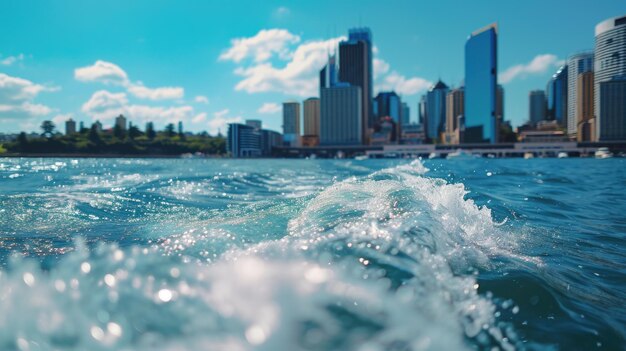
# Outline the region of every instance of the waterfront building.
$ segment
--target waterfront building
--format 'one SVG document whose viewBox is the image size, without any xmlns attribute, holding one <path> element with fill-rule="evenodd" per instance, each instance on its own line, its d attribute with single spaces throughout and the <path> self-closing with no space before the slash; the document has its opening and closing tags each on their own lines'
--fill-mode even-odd
<svg viewBox="0 0 626 351">
<path fill-rule="evenodd" d="M 566 65 L 560 67 L 548 82 L 546 89 L 547 111 L 546 120 L 555 120 L 560 125 L 565 126 L 567 118 L 568 104 L 568 69 Z"/>
<path fill-rule="evenodd" d="M 126 131 L 127 129 L 127 120 L 124 116 L 120 114 L 119 116 L 115 118 L 115 126 L 118 126 L 121 130 Z"/>
<path fill-rule="evenodd" d="M 82 121 L 80 121 L 79 126 L 79 131 L 82 132 L 84 128 L 84 122 Z"/>
<path fill-rule="evenodd" d="M 281 146 L 283 144 L 282 135 L 276 131 L 264 129 L 260 129 L 261 137 L 261 156 L 268 157 L 272 155 L 273 148 Z"/>
<path fill-rule="evenodd" d="M 65 127 L 66 135 L 68 135 L 76 133 L 76 122 L 71 118 L 65 122 Z"/>
<path fill-rule="evenodd" d="M 234 158 L 257 157 L 261 156 L 261 134 L 259 130 L 251 126 L 238 123 L 228 123 L 227 142 L 227 152 L 229 152 L 230 156 Z"/>
<path fill-rule="evenodd" d="M 424 128 L 422 124 L 409 124 L 402 127 L 400 141 L 401 145 L 402 144 L 410 145 L 423 144 L 425 137 Z"/>
<path fill-rule="evenodd" d="M 182 136 L 183 134 L 183 123 L 184 122 L 180 121 L 178 123 L 178 134 Z M 131 125 L 132 127 L 132 123 L 129 123 L 129 129 L 130 127 Z"/>
<path fill-rule="evenodd" d="M 498 88 L 497 81 L 497 43 L 498 29 L 495 23 L 472 33 L 465 44 L 465 107 L 463 142 L 470 143 L 496 143 L 498 139 L 498 130 L 496 109 Z"/>
<path fill-rule="evenodd" d="M 321 88 L 320 119 L 320 132 L 319 139 L 320 145 L 358 145 L 363 143 L 362 110 L 362 94 L 360 86 L 351 86 L 347 84 L 341 84 L 334 87 L 326 88 Z"/>
<path fill-rule="evenodd" d="M 391 117 L 396 124 L 401 123 L 402 111 L 402 103 L 400 97 L 393 91 L 388 92 L 380 92 L 376 97 L 374 101 L 376 108 L 375 115 L 378 122 L 380 119 L 387 116 Z"/>
<path fill-rule="evenodd" d="M 315 144 L 314 140 L 319 138 L 320 130 L 320 99 L 312 97 L 313 98 L 306 99 L 303 104 L 304 131 L 303 135 L 307 137 L 307 144 Z"/>
<path fill-rule="evenodd" d="M 546 120 L 546 103 L 545 92 L 542 90 L 534 90 L 529 92 L 529 121 L 534 124 L 535 124 L 541 121 Z"/>
<path fill-rule="evenodd" d="M 440 140 L 440 134 L 445 131 L 446 109 L 446 97 L 448 93 L 448 86 L 440 80 L 427 92 L 426 105 L 426 136 L 430 141 Z"/>
<path fill-rule="evenodd" d="M 586 72 L 593 72 L 594 53 L 590 51 L 586 51 L 570 56 L 567 61 L 568 99 L 568 106 L 566 127 L 568 135 L 572 138 L 576 136 L 577 128 L 577 116 L 580 114 L 577 110 L 580 105 L 576 101 L 576 97 L 578 93 L 578 76 Z"/>
<path fill-rule="evenodd" d="M 626 140 L 626 20 L 626 16 L 611 18 L 598 24 L 595 29 L 594 74 L 594 106 L 596 121 L 596 140 L 601 141 Z"/>
<path fill-rule="evenodd" d="M 446 112 L 445 133 L 443 139 L 443 144 L 458 144 L 460 141 L 460 123 L 463 117 L 464 111 L 464 88 L 460 87 L 449 91 L 446 97 Z"/>
<path fill-rule="evenodd" d="M 352 86 L 359 87 L 361 91 L 361 106 L 360 110 L 361 116 L 361 141 L 366 144 L 369 135 L 375 123 L 375 117 L 372 111 L 373 68 L 372 43 L 372 35 L 369 28 L 355 28 L 349 30 L 348 40 L 339 43 L 339 81 L 348 83 Z"/>
<path fill-rule="evenodd" d="M 338 76 L 336 60 L 336 55 L 329 55 L 327 64 L 320 72 L 319 82 L 320 92 L 321 97 L 321 88 L 327 88 L 335 86 L 338 81 Z"/>
<path fill-rule="evenodd" d="M 418 103 L 418 124 L 425 126 L 426 122 L 426 106 L 427 102 L 426 95 L 422 95 L 419 102 Z"/>
<path fill-rule="evenodd" d="M 256 129 L 262 129 L 262 122 L 261 120 L 251 119 L 247 119 L 245 122 L 245 124 L 252 127 Z"/>
<path fill-rule="evenodd" d="M 300 103 L 296 102 L 284 102 L 283 105 L 283 141 L 285 146 L 300 146 L 300 129 L 301 131 L 300 122 Z"/>
<path fill-rule="evenodd" d="M 410 124 L 410 109 L 409 105 L 405 102 L 402 102 L 402 106 L 401 111 L 402 111 L 401 118 L 401 124 L 402 126 Z"/>
</svg>

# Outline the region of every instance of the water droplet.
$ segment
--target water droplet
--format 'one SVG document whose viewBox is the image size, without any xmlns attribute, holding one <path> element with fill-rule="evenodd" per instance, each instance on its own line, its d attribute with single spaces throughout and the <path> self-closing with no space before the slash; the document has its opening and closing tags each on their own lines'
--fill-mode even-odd
<svg viewBox="0 0 626 351">
<path fill-rule="evenodd" d="M 93 338 L 98 341 L 102 341 L 102 340 L 104 337 L 104 331 L 100 328 L 97 326 L 92 326 L 90 329 L 90 333 Z"/>
<path fill-rule="evenodd" d="M 116 283 L 116 278 L 111 274 L 106 274 L 104 278 L 104 283 L 110 287 L 114 287 Z"/>
<path fill-rule="evenodd" d="M 122 329 L 120 325 L 116 323 L 112 322 L 111 322 L 107 324 L 107 329 L 110 334 L 116 337 L 116 338 L 121 336 L 122 334 Z"/>
<path fill-rule="evenodd" d="M 27 272 L 23 274 L 23 279 L 24 283 L 30 287 L 32 287 L 33 286 L 35 282 L 35 278 L 32 273 L 28 272 Z"/>
<path fill-rule="evenodd" d="M 160 289 L 157 294 L 160 301 L 161 300 L 163 302 L 168 302 L 172 300 L 173 295 L 171 291 L 167 289 Z"/>
<path fill-rule="evenodd" d="M 81 270 L 84 274 L 88 274 L 89 273 L 91 269 L 91 265 L 87 262 L 83 262 L 81 265 Z"/>
<path fill-rule="evenodd" d="M 261 327 L 257 325 L 253 325 L 246 330 L 245 335 L 246 338 L 250 344 L 254 345 L 258 345 L 263 343 L 266 339 L 266 335 L 264 331 Z"/>
</svg>

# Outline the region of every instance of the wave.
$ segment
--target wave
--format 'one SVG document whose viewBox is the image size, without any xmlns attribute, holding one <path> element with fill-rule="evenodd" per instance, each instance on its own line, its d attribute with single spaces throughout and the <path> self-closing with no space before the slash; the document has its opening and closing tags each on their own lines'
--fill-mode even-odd
<svg viewBox="0 0 626 351">
<path fill-rule="evenodd" d="M 512 326 L 497 317 L 503 310 L 515 315 L 520 308 L 513 304 L 497 304 L 489 295 L 479 293 L 478 275 L 506 261 L 519 265 L 541 265 L 541 260 L 518 253 L 519 233 L 509 232 L 504 224 L 494 222 L 490 209 L 467 199 L 465 186 L 425 176 L 427 170 L 419 161 L 339 181 L 312 195 L 313 188 L 291 182 L 291 187 L 305 191 L 294 199 L 287 196 L 273 206 L 291 206 L 280 214 L 289 218 L 282 233 L 259 242 L 230 244 L 235 239 L 237 226 L 247 221 L 248 228 L 258 221 L 269 222 L 275 209 L 259 209 L 260 213 L 236 211 L 237 216 L 215 223 L 208 220 L 187 223 L 182 233 L 155 238 L 151 246 L 120 247 L 115 244 L 101 244 L 89 250 L 81 241 L 54 266 L 44 270 L 33 260 L 15 257 L 0 274 L 0 349 L 122 349 L 155 350 L 186 349 L 271 350 L 454 350 L 496 347 L 507 350 L 525 347 Z M 244 197 L 240 186 L 271 187 L 273 194 L 281 189 L 273 180 L 246 175 L 222 186 Z M 193 187 L 191 179 L 172 186 Z"/>
</svg>

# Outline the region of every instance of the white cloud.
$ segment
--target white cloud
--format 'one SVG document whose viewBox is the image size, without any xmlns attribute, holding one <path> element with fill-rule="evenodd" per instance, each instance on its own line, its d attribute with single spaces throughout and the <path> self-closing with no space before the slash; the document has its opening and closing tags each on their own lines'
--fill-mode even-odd
<svg viewBox="0 0 626 351">
<path fill-rule="evenodd" d="M 93 65 L 75 69 L 74 74 L 75 79 L 84 82 L 101 82 L 107 84 L 116 84 L 123 85 L 129 83 L 128 77 L 125 71 L 118 66 L 112 63 L 100 60 L 97 60 Z"/>
<path fill-rule="evenodd" d="M 239 67 L 235 70 L 235 74 L 244 78 L 236 84 L 235 90 L 251 93 L 270 92 L 279 92 L 290 95 L 298 95 L 304 97 L 317 95 L 318 87 L 319 84 L 318 79 L 319 70 L 327 63 L 328 56 L 328 49 L 336 47 L 338 43 L 343 37 L 326 40 L 309 41 L 300 45 L 292 52 L 290 61 L 283 67 L 275 67 L 272 63 L 266 62 L 260 63 L 247 67 Z"/>
<path fill-rule="evenodd" d="M 54 116 L 51 120 L 55 125 L 58 131 L 64 131 L 65 122 L 69 119 L 74 117 L 72 113 L 68 113 L 66 114 L 58 114 Z"/>
<path fill-rule="evenodd" d="M 0 119 L 27 118 L 44 116 L 52 112 L 52 108 L 41 104 L 34 103 L 34 99 L 42 92 L 51 92 L 61 89 L 57 87 L 49 87 L 34 83 L 26 79 L 10 76 L 0 72 Z"/>
<path fill-rule="evenodd" d="M 0 65 L 4 65 L 9 66 L 24 59 L 24 54 L 20 54 L 16 56 L 9 56 L 1 60 L 0 61 Z"/>
<path fill-rule="evenodd" d="M 82 106 L 81 111 L 92 117 L 93 120 L 107 121 L 111 121 L 120 114 L 124 114 L 130 120 L 136 123 L 147 122 L 149 121 L 167 123 L 174 123 L 178 121 L 190 121 L 195 114 L 192 106 L 185 105 L 181 106 L 153 106 L 133 104 L 129 104 L 126 93 L 113 93 L 105 90 L 101 90 L 94 93 L 88 101 Z"/>
<path fill-rule="evenodd" d="M 279 17 L 283 17 L 289 15 L 291 11 L 290 10 L 290 9 L 284 6 L 279 6 L 274 12 L 275 16 Z"/>
<path fill-rule="evenodd" d="M 175 99 L 181 99 L 184 95 L 184 89 L 181 87 L 161 87 L 152 89 L 144 86 L 140 84 L 134 84 L 127 87 L 128 92 L 139 98 L 144 99 L 154 100 Z"/>
<path fill-rule="evenodd" d="M 231 47 L 224 52 L 219 57 L 219 61 L 232 61 L 238 63 L 247 58 L 254 58 L 254 61 L 258 63 L 269 60 L 274 54 L 278 54 L 280 58 L 287 59 L 291 50 L 288 49 L 289 45 L 300 42 L 300 37 L 291 33 L 284 29 L 273 29 L 265 30 L 265 29 L 258 32 L 255 36 L 246 38 L 238 38 L 231 40 Z"/>
<path fill-rule="evenodd" d="M 426 90 L 433 84 L 429 81 L 423 78 L 417 77 L 407 78 L 395 71 L 392 71 L 391 73 L 382 78 L 381 82 L 376 87 L 378 91 L 392 91 L 392 90 L 401 95 L 413 95 Z"/>
<path fill-rule="evenodd" d="M 198 103 L 208 104 L 209 103 L 209 99 L 205 96 L 199 95 L 194 98 L 194 100 L 197 104 Z"/>
<path fill-rule="evenodd" d="M 207 113 L 203 112 L 202 112 L 193 117 L 192 122 L 197 124 L 200 123 L 205 122 L 207 117 Z"/>
<path fill-rule="evenodd" d="M 279 104 L 275 103 L 264 103 L 257 111 L 258 113 L 265 114 L 274 114 L 279 112 L 283 109 L 282 108 Z"/>
<path fill-rule="evenodd" d="M 390 66 L 387 62 L 383 60 L 378 58 L 374 58 L 373 61 L 373 75 L 374 79 L 376 79 L 381 76 L 385 74 L 389 71 L 390 67 Z"/>
<path fill-rule="evenodd" d="M 208 122 L 209 134 L 216 134 L 219 132 L 226 133 L 227 125 L 230 123 L 239 123 L 243 121 L 243 118 L 240 116 L 232 117 L 228 117 L 229 109 L 225 109 L 220 111 L 215 112 L 213 118 Z"/>
<path fill-rule="evenodd" d="M 120 67 L 114 63 L 98 60 L 93 65 L 75 69 L 74 76 L 76 80 L 84 82 L 97 82 L 121 86 L 134 96 L 141 99 L 157 100 L 176 99 L 181 99 L 184 95 L 184 89 L 181 87 L 162 87 L 152 88 L 146 87 L 141 81 L 133 82 L 130 81 L 126 72 Z"/>
<path fill-rule="evenodd" d="M 550 68 L 554 68 L 562 65 L 564 61 L 558 59 L 556 55 L 550 54 L 543 54 L 535 56 L 528 64 L 520 64 L 510 67 L 498 76 L 499 82 L 505 84 L 510 82 L 519 77 L 525 77 L 532 74 L 541 74 L 546 72 Z"/>
</svg>

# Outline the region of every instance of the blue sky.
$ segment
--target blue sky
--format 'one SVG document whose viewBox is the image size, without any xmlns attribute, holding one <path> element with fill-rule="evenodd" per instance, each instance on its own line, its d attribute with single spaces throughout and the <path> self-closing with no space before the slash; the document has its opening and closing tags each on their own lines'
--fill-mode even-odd
<svg viewBox="0 0 626 351">
<path fill-rule="evenodd" d="M 0 132 L 36 131 L 43 120 L 51 119 L 59 123 L 70 117 L 89 125 L 98 118 L 107 127 L 118 112 L 143 127 L 146 121 L 154 121 L 157 127 L 182 120 L 187 130 L 216 132 L 229 122 L 260 118 L 269 129 L 281 130 L 280 103 L 287 100 L 301 100 L 317 94 L 317 73 L 324 63 L 326 54 L 351 27 L 363 25 L 372 29 L 375 48 L 375 91 L 396 89 L 411 106 L 411 119 L 417 120 L 416 103 L 430 83 L 440 78 L 449 85 L 458 86 L 463 78 L 464 43 L 469 33 L 492 22 L 499 23 L 499 79 L 505 88 L 505 117 L 518 126 L 528 118 L 528 91 L 542 89 L 561 61 L 573 52 L 593 48 L 594 26 L 603 19 L 626 14 L 623 1 L 610 0 L 584 1 L 573 0 L 561 1 L 347 1 L 126 1 L 111 0 L 104 2 L 77 0 L 53 1 L 3 0 L 0 4 Z"/>
</svg>

